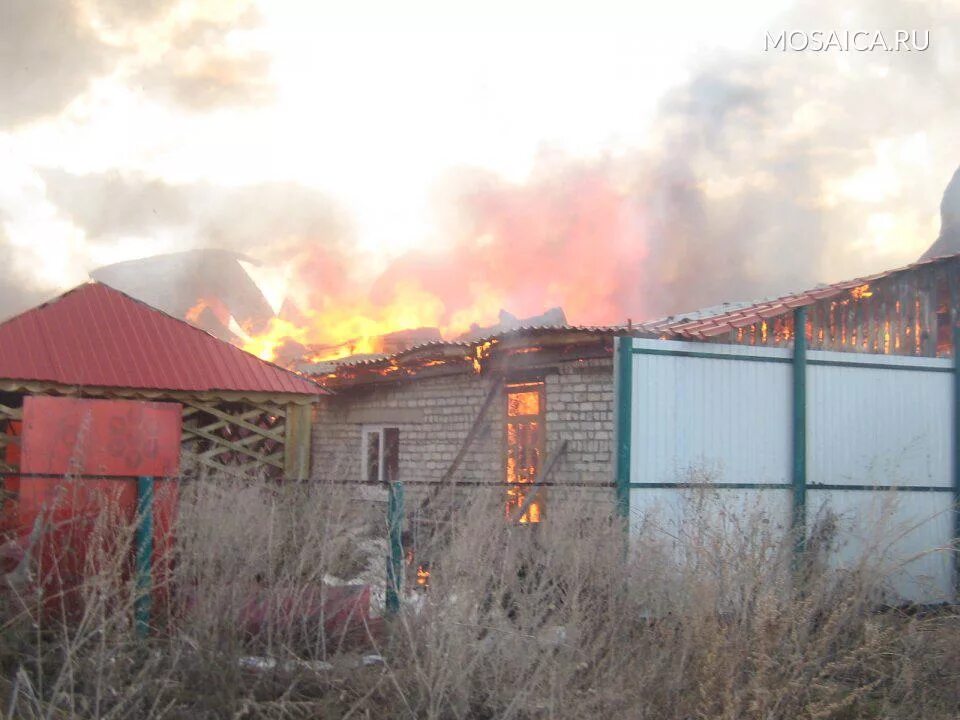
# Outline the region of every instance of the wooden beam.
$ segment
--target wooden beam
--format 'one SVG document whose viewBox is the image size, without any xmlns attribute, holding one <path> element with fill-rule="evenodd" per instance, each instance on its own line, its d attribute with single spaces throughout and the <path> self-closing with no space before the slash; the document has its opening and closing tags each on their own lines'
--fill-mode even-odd
<svg viewBox="0 0 960 720">
<path fill-rule="evenodd" d="M 523 504 L 511 515 L 510 522 L 517 522 L 524 516 L 531 505 L 535 500 L 538 491 L 542 488 L 554 471 L 561 458 L 565 456 L 568 444 L 568 442 L 565 438 L 557 450 L 549 457 L 544 470 L 535 480 L 533 483 L 523 484 L 519 484 L 526 496 Z"/>
<path fill-rule="evenodd" d="M 264 456 L 256 451 L 248 448 L 244 445 L 227 439 L 215 434 L 207 432 L 200 428 L 190 428 L 189 432 L 211 441 L 217 445 L 222 447 L 220 451 L 231 450 L 268 463 L 282 469 L 284 468 L 282 462 L 278 462 L 270 459 L 281 455 Z"/>
<path fill-rule="evenodd" d="M 252 404 L 267 403 L 283 406 L 290 404 L 314 404 L 322 397 L 331 393 L 318 387 L 317 394 L 271 393 L 236 391 L 198 391 L 192 392 L 154 389 L 121 388 L 97 386 L 77 386 L 50 382 L 7 379 L 0 379 L 0 390 L 4 391 L 84 397 L 102 397 L 124 399 L 170 400 L 185 403 L 190 401 L 207 402 L 232 402 Z"/>
<path fill-rule="evenodd" d="M 499 377 L 494 380 L 474 421 L 457 454 L 441 479 L 441 483 L 445 483 L 450 480 L 459 467 L 481 429 L 489 408 L 502 389 L 503 385 L 503 378 Z"/>
<path fill-rule="evenodd" d="M 501 394 L 504 382 L 503 377 L 496 377 L 493 382 L 475 419 L 457 454 L 444 474 L 441 479 L 421 501 L 416 512 L 418 513 L 426 508 L 434 497 L 452 478 L 468 451 L 483 425 L 492 402 Z"/>
<path fill-rule="evenodd" d="M 247 425 L 242 425 L 225 420 L 220 420 L 206 425 L 201 425 L 198 423 L 193 423 L 189 426 L 185 425 L 183 429 L 190 429 L 198 427 L 209 432 L 213 432 L 225 428 L 231 424 L 238 428 L 242 428 L 263 438 L 272 440 L 276 442 L 282 442 L 282 438 L 279 432 L 283 429 L 283 425 L 279 424 L 272 428 L 261 428 L 259 431 Z"/>
<path fill-rule="evenodd" d="M 249 446 L 259 442 L 264 442 L 268 441 L 273 442 L 278 445 L 282 443 L 254 434 L 248 436 L 232 440 L 232 442 L 240 445 Z M 196 438 L 209 439 L 209 435 L 201 435 L 194 432 L 195 428 L 183 428 L 184 435 L 188 434 Z M 210 433 L 209 428 L 199 428 L 206 433 Z"/>
<path fill-rule="evenodd" d="M 307 479 L 310 474 L 311 448 L 312 410 L 311 406 L 298 406 L 292 405 L 287 407 L 284 447 L 284 472 L 286 478 L 300 480 Z"/>
<path fill-rule="evenodd" d="M 4 416 L 10 419 L 17 420 L 22 420 L 22 408 L 15 408 L 9 407 L 3 404 L 0 404 L 0 416 Z"/>
<path fill-rule="evenodd" d="M 268 412 L 279 417 L 284 417 L 285 413 L 281 408 L 260 407 L 255 410 L 246 411 L 237 416 L 222 410 L 216 406 L 190 402 L 189 404 L 199 410 L 210 414 L 230 424 L 245 428 L 257 433 L 264 435 L 279 442 L 283 442 L 283 435 L 249 422 L 244 418 L 250 414 L 257 415 Z"/>
</svg>

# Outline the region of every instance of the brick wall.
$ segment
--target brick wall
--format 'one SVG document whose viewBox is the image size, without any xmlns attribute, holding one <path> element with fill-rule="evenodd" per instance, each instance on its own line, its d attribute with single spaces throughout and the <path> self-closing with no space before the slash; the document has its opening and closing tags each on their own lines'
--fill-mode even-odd
<svg viewBox="0 0 960 720">
<path fill-rule="evenodd" d="M 492 376 L 464 374 L 353 388 L 323 401 L 317 411 L 313 442 L 313 473 L 315 477 L 340 480 L 361 480 L 361 431 L 365 423 L 400 427 L 400 479 L 409 482 L 406 493 L 416 496 L 430 490 L 417 487 L 415 483 L 440 481 L 460 449 L 496 380 Z M 602 359 L 565 362 L 544 375 L 546 404 L 546 458 L 566 439 L 567 454 L 560 460 L 551 479 L 552 483 L 591 484 L 610 483 L 613 479 L 614 408 L 612 359 Z M 504 398 L 501 390 L 491 404 L 481 428 L 453 479 L 457 482 L 503 482 L 505 473 L 504 444 Z M 613 490 L 607 487 L 592 493 L 599 502 L 612 503 Z M 565 496 L 563 488 L 549 489 L 548 504 Z"/>
<path fill-rule="evenodd" d="M 612 358 L 570 362 L 560 365 L 559 372 L 545 377 L 546 399 L 547 454 L 567 439 L 567 454 L 557 467 L 553 480 L 557 482 L 586 483 L 610 483 L 613 479 L 614 437 L 614 402 Z"/>
</svg>

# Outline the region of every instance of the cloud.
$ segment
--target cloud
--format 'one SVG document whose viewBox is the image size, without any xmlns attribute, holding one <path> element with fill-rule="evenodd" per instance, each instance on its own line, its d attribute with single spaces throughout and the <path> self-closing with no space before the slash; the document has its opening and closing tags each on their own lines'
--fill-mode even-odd
<svg viewBox="0 0 960 720">
<path fill-rule="evenodd" d="M 164 98 L 190 110 L 203 111 L 224 107 L 260 105 L 273 98 L 273 88 L 270 77 L 270 58 L 266 53 L 234 41 L 234 37 L 257 26 L 261 19 L 250 3 L 242 0 L 224 5 L 212 5 L 210 10 L 179 20 L 167 33 L 165 50 L 134 74 L 130 81 L 152 96 Z"/>
<path fill-rule="evenodd" d="M 10 126 L 60 111 L 70 100 L 84 90 L 91 78 L 104 71 L 115 57 L 115 52 L 99 40 L 93 30 L 81 23 L 73 3 L 68 0 L 5 0 L 0 6 L 0 86 L 0 126 Z"/>
<path fill-rule="evenodd" d="M 0 95 L 0 127 L 13 127 L 60 112 L 97 78 L 110 76 L 118 82 L 141 89 L 147 95 L 195 111 L 263 103 L 272 96 L 268 55 L 242 43 L 242 33 L 256 27 L 259 20 L 250 1 L 178 3 L 168 0 L 153 3 L 130 0 L 5 0 L 0 6 Z"/>
<path fill-rule="evenodd" d="M 113 172 L 77 175 L 57 169 L 44 169 L 40 173 L 45 184 L 48 198 L 78 226 L 84 230 L 90 243 L 107 245 L 126 237 L 147 237 L 162 235 L 177 237 L 182 247 L 214 247 L 247 253 L 262 260 L 281 261 L 312 246 L 324 247 L 332 252 L 347 245 L 352 237 L 352 225 L 340 209 L 319 191 L 295 183 L 275 182 L 236 187 L 225 187 L 203 182 L 174 184 L 135 173 Z"/>
<path fill-rule="evenodd" d="M 663 98 L 647 147 L 585 161 L 558 153 L 543 157 L 529 180 L 519 184 L 463 170 L 448 180 L 447 244 L 434 252 L 410 253 L 382 278 L 375 291 L 388 298 L 400 282 L 418 282 L 457 307 L 484 307 L 483 295 L 499 296 L 502 306 L 521 315 L 562 304 L 572 322 L 609 322 L 658 317 L 732 300 L 752 300 L 913 262 L 937 235 L 937 210 L 942 191 L 960 161 L 960 146 L 955 130 L 960 123 L 959 9 L 913 3 L 861 3 L 838 10 L 824 0 L 800 3 L 781 20 L 786 29 L 877 28 L 892 36 L 896 29 L 933 29 L 928 53 L 764 53 L 760 34 L 755 52 L 715 54 L 694 68 L 690 79 Z"/>
<path fill-rule="evenodd" d="M 385 303 L 403 295 L 401 287 L 412 283 L 442 302 L 442 321 L 455 326 L 454 317 L 489 324 L 500 307 L 525 316 L 561 304 L 572 322 L 639 320 L 725 301 L 761 297 L 899 265 L 917 258 L 938 234 L 938 200 L 960 160 L 960 46 L 960 10 L 946 5 L 888 0 L 843 5 L 818 0 L 798 3 L 767 30 L 931 29 L 931 49 L 913 53 L 764 53 L 762 31 L 746 51 L 709 53 L 690 69 L 690 79 L 665 96 L 643 148 L 612 147 L 609 155 L 586 159 L 561 152 L 545 153 L 528 179 L 515 183 L 480 169 L 460 169 L 443 179 L 437 244 L 399 258 L 372 287 L 371 298 Z M 132 173 L 76 175 L 49 169 L 43 173 L 49 197 L 99 246 L 132 237 L 175 236 L 181 247 L 212 246 L 235 249 L 269 259 L 299 259 L 304 282 L 345 295 L 353 272 L 368 261 L 351 253 L 352 226 L 347 218 L 318 192 L 293 183 L 268 183 L 223 189 L 207 183 L 175 184 Z M 194 110 L 265 101 L 270 97 L 269 63 L 242 36 L 259 21 L 247 3 L 198 3 L 185 15 L 179 5 L 99 0 L 94 15 L 106 59 L 122 54 L 122 77 L 151 95 Z"/>
<path fill-rule="evenodd" d="M 22 253 L 11 244 L 3 226 L 3 219 L 0 215 L 0 264 L 5 270 L 0 275 L 0 322 L 28 309 L 49 297 L 50 293 L 42 291 L 26 279 L 26 273 L 18 272 Z"/>
</svg>

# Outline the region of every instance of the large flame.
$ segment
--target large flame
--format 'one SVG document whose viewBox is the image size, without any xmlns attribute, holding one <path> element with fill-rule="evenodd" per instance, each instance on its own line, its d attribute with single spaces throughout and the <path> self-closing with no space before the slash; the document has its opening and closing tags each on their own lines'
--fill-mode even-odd
<svg viewBox="0 0 960 720">
<path fill-rule="evenodd" d="M 536 315 L 551 307 L 562 306 L 573 323 L 615 323 L 642 314 L 635 272 L 646 256 L 643 227 L 629 194 L 616 188 L 603 168 L 576 167 L 562 174 L 552 173 L 521 187 L 486 178 L 473 178 L 457 187 L 449 205 L 460 210 L 447 224 L 448 242 L 440 249 L 413 251 L 394 260 L 372 283 L 362 281 L 362 267 L 368 260 L 320 248 L 303 254 L 296 263 L 290 288 L 296 310 L 275 319 L 264 332 L 248 336 L 244 348 L 270 361 L 285 353 L 284 347 L 296 343 L 299 355 L 319 360 L 383 350 L 378 339 L 386 333 L 425 327 L 439 329 L 445 338 L 451 339 L 477 325 L 495 326 L 501 308 L 520 316 Z"/>
<path fill-rule="evenodd" d="M 274 360 L 285 345 L 292 342 L 305 346 L 306 356 L 314 360 L 334 359 L 356 354 L 375 353 L 382 351 L 380 338 L 386 334 L 400 330 L 428 327 L 439 328 L 446 337 L 454 336 L 470 328 L 466 315 L 448 318 L 443 301 L 436 296 L 423 290 L 415 280 L 398 284 L 394 296 L 385 304 L 379 305 L 366 298 L 353 301 L 339 301 L 335 298 L 323 298 L 319 306 L 302 309 L 297 323 L 281 318 L 273 318 L 265 331 L 248 337 L 243 346 L 248 351 L 268 360 Z"/>
</svg>

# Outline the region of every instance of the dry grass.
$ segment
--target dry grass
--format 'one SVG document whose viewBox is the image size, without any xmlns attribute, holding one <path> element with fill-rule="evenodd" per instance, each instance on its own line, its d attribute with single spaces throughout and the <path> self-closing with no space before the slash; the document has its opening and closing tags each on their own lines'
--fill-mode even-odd
<svg viewBox="0 0 960 720">
<path fill-rule="evenodd" d="M 420 556 L 431 561 L 430 591 L 411 594 L 382 631 L 371 626 L 363 642 L 332 636 L 315 610 L 317 591 L 350 576 L 380 582 L 386 549 L 383 504 L 358 499 L 348 487 L 212 481 L 184 487 L 167 602 L 155 613 L 155 631 L 147 641 L 138 640 L 130 623 L 136 590 L 130 578 L 128 550 L 132 532 L 103 517 L 94 528 L 81 614 L 71 617 L 27 585 L 4 594 L 0 630 L 0 714 L 21 718 L 585 718 L 951 718 L 960 714 L 960 617 L 946 612 L 924 615 L 875 612 L 889 569 L 871 552 L 838 573 L 822 562 L 823 541 L 798 565 L 790 540 L 758 512 L 721 526 L 693 514 L 672 534 L 682 536 L 682 553 L 657 527 L 645 527 L 628 553 L 619 521 L 595 511 L 587 518 L 576 501 L 552 503 L 548 521 L 535 528 L 503 523 L 500 493 L 472 492 L 468 503 L 440 497 L 431 504 L 432 533 L 421 532 Z M 271 658 L 271 668 L 250 669 L 242 658 Z M 259 623 L 250 624 L 250 597 L 261 598 Z M 379 653 L 385 662 L 364 666 L 361 656 Z M 716 507 L 708 503 L 700 507 L 715 520 Z"/>
</svg>

